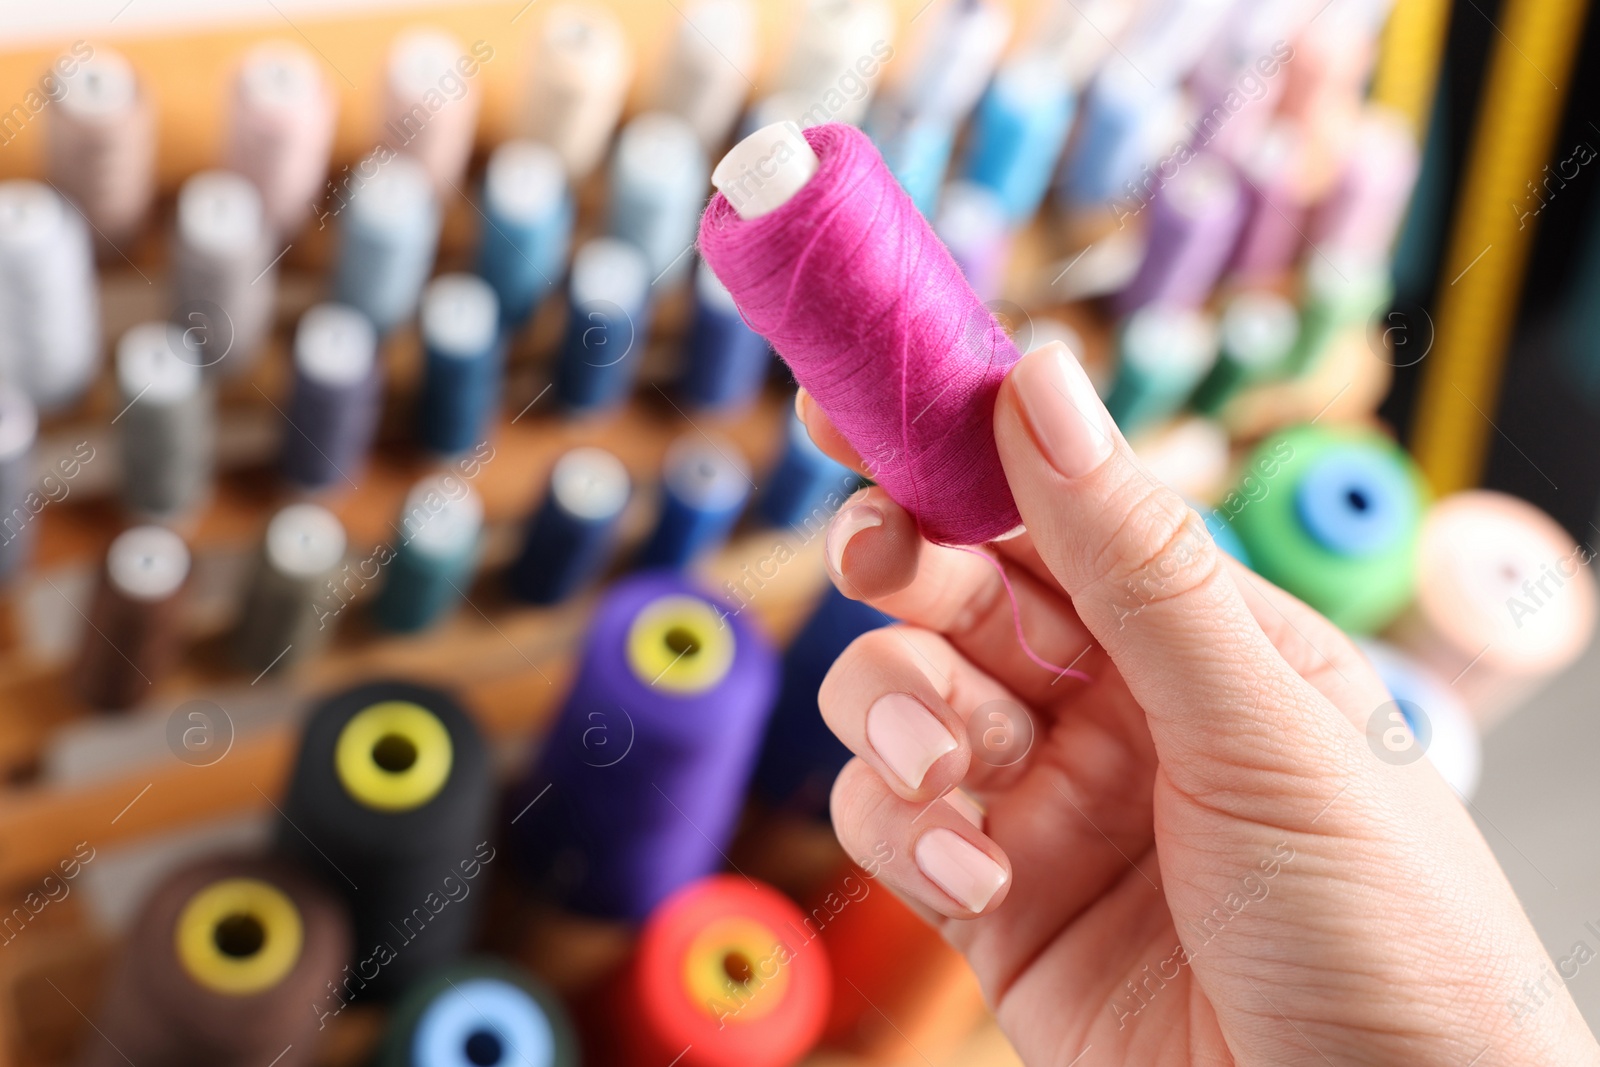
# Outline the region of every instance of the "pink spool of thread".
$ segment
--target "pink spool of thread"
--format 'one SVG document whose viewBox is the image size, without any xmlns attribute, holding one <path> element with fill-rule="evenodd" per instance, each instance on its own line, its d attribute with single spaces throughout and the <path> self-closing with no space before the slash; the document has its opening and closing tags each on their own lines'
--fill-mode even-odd
<svg viewBox="0 0 1600 1067">
<path fill-rule="evenodd" d="M 769 341 L 865 462 L 871 476 L 916 518 L 924 535 L 940 544 L 973 545 L 997 538 L 1021 525 L 994 443 L 992 412 L 1001 380 L 1020 355 L 865 136 L 853 127 L 830 123 L 801 132 L 792 122 L 763 127 L 736 145 L 712 173 L 717 190 L 700 223 L 699 242 L 703 258 L 731 293 L 745 320 Z"/>
<path fill-rule="evenodd" d="M 1246 216 L 1228 268 L 1231 274 L 1250 284 L 1287 275 L 1298 257 L 1304 241 L 1301 226 L 1307 212 L 1307 195 L 1300 157 L 1301 139 L 1295 126 L 1281 122 L 1269 128 L 1239 167 L 1246 181 Z"/>
<path fill-rule="evenodd" d="M 233 86 L 225 157 L 227 168 L 247 177 L 261 193 L 267 223 L 278 235 L 293 236 L 312 216 L 328 172 L 337 116 L 337 101 L 318 68 L 316 59 L 300 47 L 282 42 L 266 42 L 250 50 L 241 62 Z"/>
<path fill-rule="evenodd" d="M 403 33 L 390 48 L 385 81 L 385 121 L 380 137 L 394 150 L 413 156 L 422 165 L 434 183 L 436 193 L 444 203 L 460 192 L 476 134 L 480 97 L 475 77 L 479 62 L 455 37 L 437 30 L 421 29 Z"/>
<path fill-rule="evenodd" d="M 1244 216 L 1243 190 L 1230 165 L 1216 155 L 1202 154 L 1182 165 L 1177 174 L 1158 190 L 1154 201 L 1145 256 L 1137 273 L 1113 303 L 1121 316 L 1156 302 L 1175 307 L 1197 307 L 1206 301 L 1230 256 Z"/>
<path fill-rule="evenodd" d="M 1365 111 L 1355 133 L 1351 151 L 1332 191 L 1316 210 L 1311 238 L 1321 249 L 1342 251 L 1370 263 L 1386 259 L 1402 222 L 1421 166 L 1416 139 L 1404 117 L 1389 109 L 1372 105 Z"/>
<path fill-rule="evenodd" d="M 79 206 L 104 243 L 115 246 L 132 237 L 144 222 L 154 194 L 155 160 L 155 133 L 152 107 L 131 64 L 119 54 L 102 48 L 62 79 L 64 92 L 50 110 L 47 169 L 50 182 Z"/>
</svg>

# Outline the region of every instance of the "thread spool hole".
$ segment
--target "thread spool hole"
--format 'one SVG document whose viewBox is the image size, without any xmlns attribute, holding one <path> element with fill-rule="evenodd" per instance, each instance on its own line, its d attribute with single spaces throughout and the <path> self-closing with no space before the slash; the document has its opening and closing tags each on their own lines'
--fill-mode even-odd
<svg viewBox="0 0 1600 1067">
<path fill-rule="evenodd" d="M 411 768 L 417 761 L 418 753 L 415 743 L 410 739 L 401 735 L 392 733 L 383 735 L 373 746 L 372 753 L 373 762 L 380 768 L 390 773 L 401 773 Z"/>
<path fill-rule="evenodd" d="M 467 1037 L 464 1047 L 464 1051 L 468 1061 L 477 1067 L 493 1067 L 502 1061 L 504 1049 L 498 1036 L 486 1030 L 476 1030 Z"/>
<path fill-rule="evenodd" d="M 724 955 L 722 962 L 723 969 L 729 979 L 738 986 L 748 985 L 755 977 L 755 970 L 751 961 L 743 952 L 731 951 Z"/>
<path fill-rule="evenodd" d="M 1359 513 L 1363 513 L 1367 511 L 1370 505 L 1370 501 L 1365 493 L 1359 489 L 1352 488 L 1346 492 L 1346 499 L 1352 509 Z"/>
<path fill-rule="evenodd" d="M 686 627 L 671 627 L 665 634 L 663 640 L 669 650 L 679 657 L 692 657 L 700 651 L 701 645 L 699 639 L 693 631 Z"/>
<path fill-rule="evenodd" d="M 235 959 L 246 959 L 258 953 L 265 943 L 266 933 L 261 921 L 254 915 L 247 913 L 234 913 L 223 918 L 215 927 L 213 936 L 216 947 L 223 955 Z"/>
</svg>

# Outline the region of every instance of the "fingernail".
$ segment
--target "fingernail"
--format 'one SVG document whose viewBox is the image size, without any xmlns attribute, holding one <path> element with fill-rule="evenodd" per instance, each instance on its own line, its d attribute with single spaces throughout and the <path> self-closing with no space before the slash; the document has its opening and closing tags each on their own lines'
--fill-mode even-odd
<svg viewBox="0 0 1600 1067">
<path fill-rule="evenodd" d="M 1099 466 L 1112 453 L 1114 437 L 1110 417 L 1081 366 L 1064 348 L 1053 346 L 1017 364 L 1015 385 L 1028 426 L 1048 462 L 1061 474 L 1070 478 L 1084 476 Z"/>
<path fill-rule="evenodd" d="M 924 833 L 917 841 L 914 851 L 916 863 L 922 873 L 953 898 L 974 913 L 981 912 L 1005 884 L 1008 876 L 1004 869 L 986 854 L 953 831 L 945 828 L 934 828 Z"/>
<path fill-rule="evenodd" d="M 866 734 L 869 742 L 883 761 L 908 788 L 915 789 L 920 786 L 929 768 L 942 756 L 956 749 L 958 741 L 920 701 L 907 695 L 895 693 L 880 697 L 869 707 L 866 717 Z"/>
<path fill-rule="evenodd" d="M 851 539 L 863 530 L 883 525 L 884 517 L 878 509 L 868 504 L 856 504 L 839 513 L 830 524 L 825 544 L 828 563 L 834 574 L 842 577 L 842 558 Z"/>
</svg>

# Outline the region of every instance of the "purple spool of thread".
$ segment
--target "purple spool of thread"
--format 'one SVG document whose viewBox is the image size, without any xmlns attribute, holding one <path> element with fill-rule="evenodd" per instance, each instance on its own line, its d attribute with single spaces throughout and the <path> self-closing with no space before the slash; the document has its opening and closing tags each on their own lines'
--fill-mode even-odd
<svg viewBox="0 0 1600 1067">
<path fill-rule="evenodd" d="M 1239 182 L 1228 163 L 1213 155 L 1199 155 L 1185 165 L 1156 195 L 1145 256 L 1134 278 L 1116 299 L 1116 309 L 1123 316 L 1155 302 L 1174 307 L 1196 307 L 1206 301 L 1230 256 L 1243 218 L 1243 201 Z"/>
<path fill-rule="evenodd" d="M 736 824 L 777 689 L 778 659 L 766 640 L 727 606 L 676 574 L 645 572 L 616 583 L 597 609 L 573 687 L 534 770 L 511 796 L 512 833 L 520 867 L 571 909 L 613 919 L 641 920 L 673 890 L 719 869 Z"/>
<path fill-rule="evenodd" d="M 1297 258 L 1304 243 L 1302 224 L 1307 208 L 1300 165 L 1302 137 L 1292 125 L 1280 124 L 1268 129 L 1240 167 L 1249 184 L 1246 197 L 1246 217 L 1229 266 L 1230 272 L 1245 282 L 1267 281 L 1287 273 Z"/>
</svg>

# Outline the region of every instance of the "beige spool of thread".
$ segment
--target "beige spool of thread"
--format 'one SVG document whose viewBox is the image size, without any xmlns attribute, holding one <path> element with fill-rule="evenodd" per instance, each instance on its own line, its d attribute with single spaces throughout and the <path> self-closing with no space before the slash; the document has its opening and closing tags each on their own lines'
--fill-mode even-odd
<svg viewBox="0 0 1600 1067">
<path fill-rule="evenodd" d="M 657 108 L 679 115 L 693 128 L 702 145 L 708 152 L 721 147 L 727 140 L 751 90 L 757 56 L 755 12 L 748 0 L 703 0 L 685 10 L 657 88 Z"/>
<path fill-rule="evenodd" d="M 241 664 L 252 672 L 284 668 L 312 656 L 330 639 L 341 603 L 332 588 L 332 580 L 344 560 L 347 542 L 344 527 L 332 513 L 317 505 L 304 503 L 284 507 L 270 520 L 236 635 L 236 651 Z"/>
<path fill-rule="evenodd" d="M 337 117 L 337 101 L 311 54 L 295 45 L 276 41 L 260 44 L 245 55 L 234 80 L 225 161 L 228 168 L 248 178 L 260 192 L 268 225 L 285 240 L 293 237 L 313 216 L 327 176 Z"/>
<path fill-rule="evenodd" d="M 119 535 L 109 548 L 90 616 L 93 625 L 86 629 L 74 678 L 88 703 L 104 709 L 125 709 L 150 696 L 176 660 L 181 645 L 182 595 L 191 565 L 190 551 L 178 535 L 159 525 L 133 527 Z"/>
<path fill-rule="evenodd" d="M 179 190 L 173 248 L 173 321 L 200 341 L 195 358 L 209 373 L 224 377 L 236 376 L 252 365 L 273 323 L 277 280 L 275 236 L 268 225 L 261 195 L 250 180 L 234 172 L 215 170 L 195 174 Z"/>
<path fill-rule="evenodd" d="M 63 94 L 50 109 L 46 169 L 51 183 L 79 206 L 99 235 L 103 253 L 135 236 L 149 212 L 155 189 L 155 133 L 153 109 L 131 64 L 121 55 L 103 47 L 62 78 Z"/>
<path fill-rule="evenodd" d="M 385 120 L 380 138 L 392 148 L 416 158 L 428 173 L 442 201 L 461 191 L 476 133 L 480 96 L 476 81 L 467 75 L 467 69 L 476 70 L 476 62 L 455 38 L 441 31 L 422 29 L 407 32 L 396 39 L 390 49 L 385 82 L 384 108 Z"/>
<path fill-rule="evenodd" d="M 1436 503 L 1425 518 L 1418 549 L 1417 599 L 1385 636 L 1435 671 L 1464 699 L 1474 718 L 1487 730 L 1524 702 L 1546 681 L 1572 663 L 1589 645 L 1596 621 L 1596 590 L 1589 568 L 1592 552 L 1578 545 L 1554 520 L 1528 503 L 1504 494 L 1476 490 L 1453 494 Z"/>
<path fill-rule="evenodd" d="M 562 158 L 573 181 L 587 177 L 601 161 L 620 118 L 633 68 L 633 58 L 621 27 L 610 13 L 598 7 L 563 4 L 551 8 L 538 30 L 527 63 L 531 75 L 524 103 L 522 133 L 553 147 Z"/>
<path fill-rule="evenodd" d="M 880 0 L 809 0 L 797 28 L 793 44 L 772 92 L 797 102 L 797 116 L 819 106 L 826 112 L 839 97 L 844 101 L 822 119 L 794 120 L 806 125 L 820 121 L 861 122 L 867 112 L 874 90 L 883 82 L 883 65 L 893 57 L 896 17 L 890 5 Z M 858 95 L 846 92 L 853 78 L 867 82 L 868 91 Z"/>
</svg>

